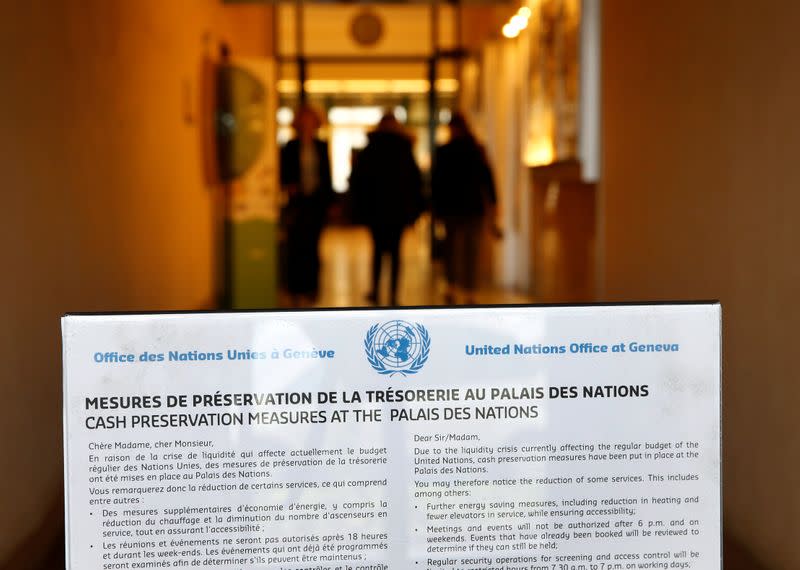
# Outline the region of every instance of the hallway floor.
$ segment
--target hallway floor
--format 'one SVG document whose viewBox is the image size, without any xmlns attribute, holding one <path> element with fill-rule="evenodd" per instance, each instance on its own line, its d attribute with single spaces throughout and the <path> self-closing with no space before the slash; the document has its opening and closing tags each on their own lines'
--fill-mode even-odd
<svg viewBox="0 0 800 570">
<path fill-rule="evenodd" d="M 366 298 L 371 288 L 372 243 L 368 230 L 362 227 L 350 227 L 332 226 L 323 231 L 320 247 L 322 265 L 320 276 L 320 295 L 316 307 L 348 307 L 371 306 Z M 401 245 L 401 259 L 398 292 L 398 304 L 402 306 L 443 305 L 446 286 L 442 267 L 430 260 L 429 226 L 423 218 L 418 224 L 405 232 Z M 511 304 L 532 302 L 530 297 L 502 289 L 483 287 L 475 294 L 477 304 Z M 386 305 L 389 300 L 389 260 L 385 255 L 377 305 Z"/>
</svg>

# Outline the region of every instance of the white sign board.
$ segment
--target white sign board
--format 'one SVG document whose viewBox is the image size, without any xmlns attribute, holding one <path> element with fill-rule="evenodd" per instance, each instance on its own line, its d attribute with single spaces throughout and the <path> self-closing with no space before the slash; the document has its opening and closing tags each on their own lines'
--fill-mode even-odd
<svg viewBox="0 0 800 570">
<path fill-rule="evenodd" d="M 661 568 L 720 569 L 720 307 L 716 304 L 379 310 L 256 313 L 69 316 L 63 320 L 67 567 L 78 570 L 190 567 L 351 570 L 426 569 L 569 570 Z"/>
</svg>

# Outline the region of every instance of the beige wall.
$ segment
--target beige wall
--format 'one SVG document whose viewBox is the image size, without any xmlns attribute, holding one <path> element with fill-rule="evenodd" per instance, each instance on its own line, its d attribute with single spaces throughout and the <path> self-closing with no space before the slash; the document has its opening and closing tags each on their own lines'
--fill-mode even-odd
<svg viewBox="0 0 800 570">
<path fill-rule="evenodd" d="M 800 276 L 800 158 L 800 44 L 797 40 L 800 3 L 777 0 L 756 3 L 749 0 L 605 0 L 603 18 L 603 211 L 605 227 L 605 297 L 612 300 L 718 298 L 723 302 L 724 334 L 724 518 L 727 530 L 742 541 L 771 568 L 800 568 L 800 475 L 800 376 L 797 371 Z"/>
<path fill-rule="evenodd" d="M 349 6 L 345 1 L 338 4 L 308 2 L 303 8 L 303 50 L 307 56 L 329 56 L 333 55 L 355 57 L 390 56 L 430 56 L 432 52 L 432 12 L 430 4 L 420 3 L 401 4 L 380 2 L 371 2 L 368 8 L 356 2 Z M 296 27 L 297 17 L 294 2 L 284 2 L 279 5 L 278 14 L 280 28 L 279 51 L 280 55 L 295 55 L 297 45 Z M 366 10 L 378 17 L 382 26 L 381 38 L 374 45 L 362 46 L 353 39 L 351 28 L 354 18 Z M 439 9 L 438 44 L 440 48 L 454 48 L 457 42 L 456 29 L 456 10 L 443 2 Z"/>
<path fill-rule="evenodd" d="M 61 480 L 60 338 L 58 317 L 65 311 L 191 308 L 207 306 L 213 301 L 214 190 L 203 180 L 199 85 L 204 52 L 214 55 L 219 41 L 226 38 L 238 55 L 266 55 L 271 49 L 270 9 L 257 6 L 227 7 L 214 0 L 35 0 L 0 3 L 0 36 L 4 39 L 0 55 L 2 126 L 0 133 L 0 174 L 3 194 L 0 210 L 0 257 L 3 269 L 0 284 L 0 440 L 0 506 L 0 564 L 38 524 L 60 492 Z"/>
</svg>

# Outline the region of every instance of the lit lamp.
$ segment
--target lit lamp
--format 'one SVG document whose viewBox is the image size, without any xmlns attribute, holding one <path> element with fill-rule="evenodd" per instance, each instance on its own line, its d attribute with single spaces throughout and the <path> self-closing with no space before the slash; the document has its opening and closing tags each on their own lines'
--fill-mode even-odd
<svg viewBox="0 0 800 570">
<path fill-rule="evenodd" d="M 530 8 L 526 6 L 522 6 L 509 20 L 502 28 L 502 33 L 505 38 L 512 39 L 518 37 L 522 30 L 527 28 L 532 12 Z"/>
</svg>

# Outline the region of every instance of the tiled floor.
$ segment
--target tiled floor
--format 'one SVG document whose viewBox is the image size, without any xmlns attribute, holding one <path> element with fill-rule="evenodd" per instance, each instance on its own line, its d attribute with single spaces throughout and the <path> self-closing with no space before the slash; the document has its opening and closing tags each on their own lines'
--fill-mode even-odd
<svg viewBox="0 0 800 570">
<path fill-rule="evenodd" d="M 368 230 L 362 227 L 329 227 L 324 231 L 320 246 L 322 265 L 320 279 L 320 294 L 317 307 L 369 306 L 366 297 L 371 288 L 372 242 Z M 423 217 L 418 224 L 405 232 L 401 245 L 401 263 L 397 302 L 401 305 L 444 305 L 445 284 L 441 267 L 431 262 L 430 256 L 429 225 Z M 476 292 L 476 302 L 480 304 L 505 304 L 530 302 L 530 298 L 522 294 L 499 289 L 484 288 Z M 388 268 L 389 260 L 385 258 L 378 305 L 387 304 L 389 297 Z"/>
</svg>

